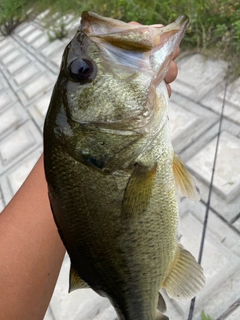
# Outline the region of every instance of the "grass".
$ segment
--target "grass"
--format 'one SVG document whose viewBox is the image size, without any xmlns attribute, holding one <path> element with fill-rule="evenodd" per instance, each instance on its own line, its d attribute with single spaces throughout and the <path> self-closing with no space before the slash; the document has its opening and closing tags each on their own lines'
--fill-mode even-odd
<svg viewBox="0 0 240 320">
<path fill-rule="evenodd" d="M 0 7 L 0 31 L 3 35 L 7 35 L 11 33 L 20 23 L 26 19 L 26 15 L 25 11 L 26 5 L 27 4 L 26 0 L 9 0 L 11 1 L 5 0 L 1 0 Z"/>
<path fill-rule="evenodd" d="M 240 4 L 239 0 L 165 0 L 115 0 L 111 1 L 99 0 L 1 0 L 0 7 L 0 32 L 4 35 L 10 34 L 15 27 L 24 20 L 49 8 L 49 12 L 45 19 L 45 24 L 49 28 L 52 39 L 58 38 L 60 39 L 67 36 L 67 32 L 65 14 L 72 14 L 78 18 L 83 10 L 91 10 L 103 15 L 123 20 L 127 22 L 132 21 L 137 21 L 144 24 L 162 23 L 167 24 L 174 20 L 177 16 L 183 13 L 188 15 L 191 23 L 185 36 L 182 45 L 182 49 L 205 53 L 213 57 L 228 60 L 230 56 L 232 61 L 235 65 L 235 69 L 240 70 L 238 59 L 240 52 Z"/>
<path fill-rule="evenodd" d="M 208 314 L 207 316 L 203 310 L 201 316 L 202 314 L 202 320 L 213 320 Z"/>
</svg>

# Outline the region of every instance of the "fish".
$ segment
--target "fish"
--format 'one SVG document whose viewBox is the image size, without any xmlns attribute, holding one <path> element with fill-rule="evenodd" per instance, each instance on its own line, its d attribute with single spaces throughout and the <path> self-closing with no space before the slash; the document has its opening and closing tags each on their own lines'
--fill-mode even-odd
<svg viewBox="0 0 240 320">
<path fill-rule="evenodd" d="M 200 200 L 196 189 L 194 179 L 186 169 L 181 159 L 173 150 L 168 115 L 168 92 L 164 78 L 167 72 L 175 50 L 181 42 L 189 22 L 187 15 L 182 15 L 167 26 L 157 25 L 145 26 L 126 23 L 122 21 L 101 16 L 92 12 L 82 12 L 80 26 L 75 35 L 64 51 L 58 78 L 53 91 L 44 126 L 44 162 L 49 198 L 55 222 L 71 261 L 69 287 L 69 291 L 82 288 L 91 288 L 100 295 L 108 298 L 115 309 L 120 320 L 152 320 L 169 319 L 165 314 L 166 306 L 160 290 L 164 289 L 170 298 L 178 300 L 193 298 L 204 287 L 205 279 L 202 268 L 191 254 L 178 242 L 179 196 L 185 196 L 194 201 Z"/>
</svg>

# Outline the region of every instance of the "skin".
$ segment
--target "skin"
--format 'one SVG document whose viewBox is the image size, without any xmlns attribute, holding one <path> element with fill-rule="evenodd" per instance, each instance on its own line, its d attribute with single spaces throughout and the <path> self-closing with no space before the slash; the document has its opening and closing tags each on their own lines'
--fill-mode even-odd
<svg viewBox="0 0 240 320">
<path fill-rule="evenodd" d="M 180 53 L 180 47 L 177 47 L 174 52 L 173 59 L 170 64 L 169 69 L 166 75 L 165 79 L 166 85 L 167 83 L 167 88 L 169 96 L 170 98 L 171 94 L 171 88 L 169 84 L 169 83 L 173 82 L 176 78 L 177 77 L 178 69 L 177 65 L 174 60 L 177 58 Z M 140 25 L 139 23 L 133 21 L 129 23 L 135 25 Z M 160 25 L 158 26 L 162 26 L 164 25 Z"/>
<path fill-rule="evenodd" d="M 43 166 L 43 159 L 41 157 L 25 182 L 9 204 L 5 209 L 0 216 L 0 288 L 0 319 L 16 320 L 31 319 L 37 320 L 43 319 L 45 313 L 52 295 L 64 255 L 65 249 L 60 239 L 54 223 L 49 204 Z"/>
<path fill-rule="evenodd" d="M 65 249 L 58 234 L 53 218 L 49 204 L 47 192 L 47 185 L 45 180 L 43 164 L 43 157 L 41 156 L 39 160 L 22 186 L 9 204 L 0 215 L 0 289 L 0 320 L 33 320 L 43 319 L 51 298 L 57 279 L 65 252 Z M 168 89 L 169 97 L 171 93 L 170 83 L 175 80 L 177 73 L 177 65 L 173 60 L 165 79 Z M 174 59 L 179 55 L 179 47 L 175 52 Z"/>
</svg>

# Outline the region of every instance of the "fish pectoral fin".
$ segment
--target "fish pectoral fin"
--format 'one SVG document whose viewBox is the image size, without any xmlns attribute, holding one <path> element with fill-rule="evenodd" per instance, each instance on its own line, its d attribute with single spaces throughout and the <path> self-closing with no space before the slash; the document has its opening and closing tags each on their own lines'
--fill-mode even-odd
<svg viewBox="0 0 240 320">
<path fill-rule="evenodd" d="M 166 304 L 164 299 L 160 292 L 159 293 L 158 302 L 157 309 L 162 312 L 166 312 Z"/>
<path fill-rule="evenodd" d="M 191 299 L 196 296 L 197 293 L 204 287 L 205 283 L 205 278 L 202 267 L 200 266 L 190 252 L 185 249 L 182 245 L 178 244 L 177 252 L 176 257 L 171 270 L 169 274 L 165 280 L 163 286 L 166 290 L 170 298 L 178 300 Z"/>
<path fill-rule="evenodd" d="M 156 174 L 157 168 L 157 163 L 151 168 L 142 166 L 137 163 L 130 177 L 127 185 L 125 190 L 122 205 L 122 214 L 124 218 L 132 218 L 138 216 L 146 210 L 149 204 L 151 198 L 153 185 Z"/>
<path fill-rule="evenodd" d="M 77 289 L 85 288 L 89 288 L 89 287 L 80 277 L 74 267 L 73 268 L 71 264 L 70 272 L 69 289 L 69 293 Z"/>
<path fill-rule="evenodd" d="M 195 201 L 199 201 L 200 197 L 195 185 L 195 180 L 193 176 L 189 173 L 185 167 L 185 166 L 180 157 L 175 153 L 174 155 L 173 164 L 173 171 L 176 185 L 179 195 L 188 197 L 190 200 Z"/>
</svg>

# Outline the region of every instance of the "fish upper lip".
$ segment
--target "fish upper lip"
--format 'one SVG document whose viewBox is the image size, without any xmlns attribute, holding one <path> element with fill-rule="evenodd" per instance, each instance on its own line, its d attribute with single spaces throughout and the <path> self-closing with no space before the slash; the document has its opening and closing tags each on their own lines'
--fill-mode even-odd
<svg viewBox="0 0 240 320">
<path fill-rule="evenodd" d="M 180 25 L 184 24 L 185 22 L 189 22 L 189 19 L 187 15 L 186 14 L 182 14 L 182 15 L 178 17 L 178 18 L 174 21 Z"/>
<path fill-rule="evenodd" d="M 176 33 L 180 32 L 180 34 L 184 33 L 189 23 L 189 19 L 187 15 L 183 14 L 179 16 L 176 20 L 169 24 L 165 26 L 159 25 L 151 25 L 147 26 L 143 25 L 133 25 L 122 22 L 118 22 L 118 24 L 113 24 L 113 19 L 109 18 L 104 18 L 94 13 L 90 12 L 84 12 L 82 15 L 82 21 L 81 30 L 90 38 L 97 43 L 106 42 L 110 43 L 114 46 L 128 50 L 132 50 L 140 52 L 147 52 L 154 48 L 159 41 L 159 37 L 161 38 L 164 33 L 168 34 L 170 31 L 170 35 Z M 136 33 L 142 34 L 142 36 L 143 37 L 131 37 L 131 32 Z M 96 19 L 104 25 L 99 28 L 99 24 L 96 23 Z M 143 35 L 147 33 L 147 37 Z"/>
<path fill-rule="evenodd" d="M 185 25 L 183 24 L 188 24 L 189 22 L 189 17 L 187 15 L 183 14 L 182 15 L 178 17 L 175 21 L 175 23 L 179 25 L 180 26 Z"/>
</svg>

